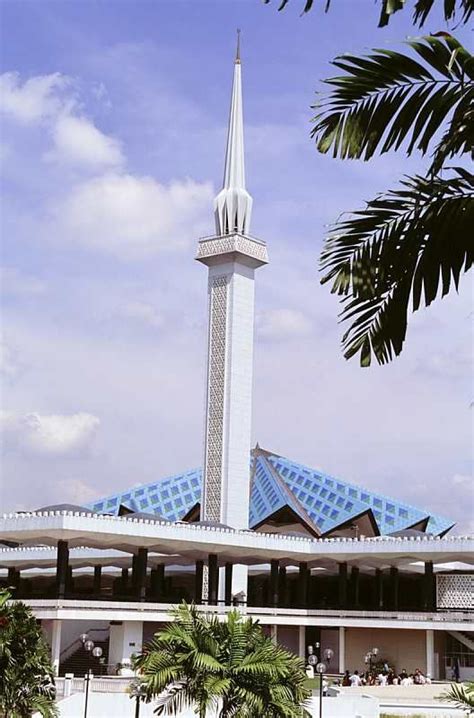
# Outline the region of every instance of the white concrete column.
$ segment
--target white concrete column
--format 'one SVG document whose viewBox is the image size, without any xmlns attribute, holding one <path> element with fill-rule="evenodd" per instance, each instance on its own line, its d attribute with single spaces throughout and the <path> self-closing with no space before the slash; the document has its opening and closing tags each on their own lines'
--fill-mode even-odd
<svg viewBox="0 0 474 718">
<path fill-rule="evenodd" d="M 277 643 L 278 637 L 278 633 L 277 626 L 276 624 L 272 624 L 271 627 L 271 638 L 274 643 Z"/>
<path fill-rule="evenodd" d="M 61 639 L 61 620 L 55 619 L 52 620 L 51 635 L 51 657 L 54 673 L 57 677 L 59 674 L 60 661 Z"/>
<path fill-rule="evenodd" d="M 339 627 L 339 673 L 344 673 L 346 669 L 345 668 L 345 627 Z"/>
<path fill-rule="evenodd" d="M 234 564 L 233 568 L 232 581 L 232 595 L 241 594 L 245 594 L 245 601 L 248 597 L 248 566 L 241 564 Z M 241 606 L 242 611 L 243 610 L 244 606 Z"/>
<path fill-rule="evenodd" d="M 299 657 L 305 660 L 306 656 L 306 646 L 305 639 L 306 631 L 305 626 L 299 626 L 298 647 L 298 653 Z"/>
<path fill-rule="evenodd" d="M 124 621 L 119 623 L 113 623 L 110 625 L 109 658 L 109 663 L 114 666 L 126 660 L 131 660 L 132 655 L 142 652 L 143 634 L 143 622 L 139 621 Z"/>
<path fill-rule="evenodd" d="M 435 671 L 434 650 L 434 630 L 430 629 L 426 631 L 426 675 L 432 677 L 433 679 Z"/>
</svg>

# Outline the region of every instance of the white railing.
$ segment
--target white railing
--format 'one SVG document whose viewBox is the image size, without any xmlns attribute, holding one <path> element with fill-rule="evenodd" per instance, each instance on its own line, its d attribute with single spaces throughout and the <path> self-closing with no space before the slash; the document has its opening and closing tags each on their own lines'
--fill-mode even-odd
<svg viewBox="0 0 474 718">
<path fill-rule="evenodd" d="M 95 676 L 90 679 L 89 688 L 91 692 L 118 693 L 126 693 L 133 678 L 129 677 L 109 676 Z M 82 693 L 85 689 L 85 677 L 74 676 L 73 678 L 60 677 L 55 679 L 56 688 L 58 697 L 63 697 L 65 694 L 65 689 L 69 682 L 71 693 Z"/>
<path fill-rule="evenodd" d="M 440 610 L 431 612 L 421 611 L 354 610 L 338 609 L 300 609 L 245 606 L 240 606 L 239 610 L 247 615 L 289 617 L 287 618 L 318 617 L 326 617 L 364 619 L 382 619 L 388 621 L 454 622 L 459 623 L 474 621 L 474 612 L 467 610 Z M 103 601 L 83 601 L 68 599 L 26 599 L 22 601 L 35 610 L 47 609 L 62 610 L 68 609 L 74 611 L 81 609 L 107 611 L 132 611 L 137 614 L 161 613 L 164 621 L 171 619 L 171 613 L 176 604 L 166 603 Z M 218 605 L 199 605 L 197 609 L 207 614 L 224 615 L 235 608 L 232 606 Z"/>
</svg>

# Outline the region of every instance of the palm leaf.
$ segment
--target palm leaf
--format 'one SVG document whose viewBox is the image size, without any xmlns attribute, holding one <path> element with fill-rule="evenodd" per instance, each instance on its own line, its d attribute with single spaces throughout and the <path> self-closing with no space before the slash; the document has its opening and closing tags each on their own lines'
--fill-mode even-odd
<svg viewBox="0 0 474 718">
<path fill-rule="evenodd" d="M 438 169 L 449 155 L 472 151 L 474 144 L 472 124 L 466 121 L 466 110 L 472 110 L 474 91 L 474 60 L 472 55 L 451 36 L 445 34 L 440 37 L 430 36 L 406 42 L 416 57 L 384 49 L 375 49 L 366 57 L 347 55 L 337 57 L 332 63 L 345 73 L 324 81 L 333 89 L 313 106 L 317 110 L 311 135 L 315 141 L 318 150 L 323 153 L 331 151 L 334 157 L 369 160 L 377 151 L 381 154 L 398 149 L 405 143 L 408 155 L 417 150 L 425 155 L 442 124 L 449 121 L 449 126 L 435 153 L 435 165 Z"/>
<path fill-rule="evenodd" d="M 443 0 L 444 17 L 446 21 L 453 20 L 460 18 L 461 23 L 467 23 L 472 15 L 474 5 L 472 0 L 459 0 L 459 3 L 454 0 Z M 415 24 L 422 27 L 426 20 L 434 5 L 434 0 L 417 0 L 415 4 L 413 19 Z"/>
<path fill-rule="evenodd" d="M 340 320 L 352 322 L 342 338 L 346 359 L 360 353 L 361 366 L 369 366 L 373 355 L 380 364 L 386 363 L 401 352 L 406 336 L 410 299 L 413 311 L 417 311 L 423 302 L 427 306 L 440 294 L 444 297 L 453 285 L 457 289 L 461 273 L 472 267 L 474 256 L 471 230 L 474 222 L 474 176 L 461 168 L 455 168 L 453 177 L 428 179 L 419 176 L 404 179 L 399 188 L 372 200 L 365 209 L 354 213 L 352 217 L 339 222 L 332 229 L 321 255 L 322 283 L 332 282 L 332 292 L 342 296 L 344 305 Z"/>
<path fill-rule="evenodd" d="M 226 621 L 206 616 L 194 607 L 183 604 L 174 611 L 174 622 L 158 633 L 135 660 L 147 701 L 158 698 L 156 713 L 160 715 L 175 715 L 186 706 L 193 706 L 201 717 L 220 705 L 221 715 L 259 718 L 264 715 L 276 718 L 300 718 L 300 707 L 309 696 L 309 692 L 305 687 L 305 675 L 302 663 L 266 637 L 256 621 L 245 619 L 237 612 L 231 610 Z"/>
<path fill-rule="evenodd" d="M 467 23 L 471 16 L 473 11 L 473 0 L 443 0 L 443 5 L 444 17 L 446 21 L 453 20 L 460 17 L 460 23 Z M 406 0 L 380 0 L 381 10 L 379 22 L 379 28 L 387 25 L 392 15 L 398 11 L 404 9 Z M 435 0 L 417 0 L 415 4 L 413 15 L 413 22 L 421 28 L 435 5 Z M 304 3 L 302 13 L 306 13 L 310 11 L 314 4 L 314 0 L 303 0 Z M 290 1 L 288 0 L 281 0 L 277 10 L 282 11 Z M 325 11 L 327 12 L 331 4 L 331 0 L 326 0 Z M 272 0 L 264 0 L 264 4 L 269 4 Z"/>
<path fill-rule="evenodd" d="M 471 681 L 465 684 L 451 684 L 450 688 L 438 697 L 440 700 L 451 703 L 461 709 L 470 709 L 469 714 L 474 713 L 474 682 Z"/>
</svg>

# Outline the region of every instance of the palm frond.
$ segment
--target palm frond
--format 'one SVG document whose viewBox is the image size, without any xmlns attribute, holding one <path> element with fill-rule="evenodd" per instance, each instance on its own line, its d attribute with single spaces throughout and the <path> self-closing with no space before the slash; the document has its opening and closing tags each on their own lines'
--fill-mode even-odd
<svg viewBox="0 0 474 718">
<path fill-rule="evenodd" d="M 474 682 L 470 681 L 465 684 L 458 684 L 454 683 L 449 686 L 451 687 L 437 698 L 443 701 L 451 703 L 456 707 L 462 709 L 471 709 L 470 714 L 474 713 Z"/>
<path fill-rule="evenodd" d="M 313 6 L 314 0 L 304 0 L 304 4 L 302 14 L 309 12 Z M 280 3 L 278 7 L 278 11 L 283 10 L 289 2 L 289 0 L 280 0 Z M 325 11 L 327 12 L 329 9 L 331 4 L 331 0 L 325 0 Z M 272 0 L 263 0 L 265 4 L 269 4 Z"/>
<path fill-rule="evenodd" d="M 332 292 L 342 296 L 344 305 L 340 320 L 352 322 L 342 339 L 346 359 L 360 352 L 361 366 L 370 366 L 372 355 L 382 365 L 401 352 L 406 336 L 410 298 L 413 311 L 419 310 L 423 298 L 427 307 L 438 295 L 445 296 L 453 284 L 457 289 L 461 273 L 472 267 L 474 255 L 471 231 L 474 221 L 474 176 L 461 168 L 455 168 L 453 177 L 428 179 L 419 176 L 406 178 L 399 188 L 372 200 L 364 210 L 354 212 L 353 216 L 336 224 L 327 239 L 321 257 L 322 283 L 332 282 Z"/>
<path fill-rule="evenodd" d="M 237 611 L 231 611 L 224 622 L 213 616 L 207 616 L 192 606 L 183 604 L 173 611 L 174 621 L 155 636 L 135 662 L 147 701 L 159 697 L 156 712 L 160 715 L 175 715 L 185 706 L 194 706 L 201 717 L 220 706 L 220 715 L 227 717 L 256 718 L 265 715 L 284 718 L 299 718 L 300 712 L 299 706 L 308 698 L 309 692 L 305 687 L 305 675 L 302 663 L 266 637 L 258 623 L 250 618 L 244 619 Z"/>
<path fill-rule="evenodd" d="M 468 22 L 472 14 L 474 7 L 473 0 L 444 0 L 443 5 L 444 17 L 446 21 L 459 19 L 460 22 L 464 24 Z M 393 14 L 405 8 L 406 0 L 380 0 L 381 10 L 379 22 L 379 27 L 383 27 L 388 24 Z M 413 15 L 413 22 L 421 28 L 435 5 L 435 0 L 417 0 L 415 4 Z M 302 14 L 309 12 L 313 8 L 314 0 L 302 0 L 304 3 Z M 290 0 L 281 0 L 277 10 L 282 11 L 288 4 Z M 325 9 L 327 13 L 331 4 L 331 0 L 326 0 Z M 265 4 L 269 4 L 272 0 L 263 0 Z"/>
<path fill-rule="evenodd" d="M 459 0 L 459 3 L 454 0 L 444 0 L 443 5 L 444 17 L 446 21 L 454 20 L 458 19 L 464 24 L 468 22 L 473 12 L 474 8 L 473 0 Z M 435 3 L 434 0 L 417 0 L 415 4 L 413 16 L 414 23 L 422 27 L 429 15 Z"/>
<path fill-rule="evenodd" d="M 466 129 L 459 120 L 460 114 L 471 103 L 474 90 L 474 63 L 472 55 L 452 37 L 438 37 L 430 36 L 406 42 L 417 57 L 384 49 L 376 49 L 366 56 L 344 55 L 334 59 L 333 64 L 345 74 L 324 81 L 334 89 L 313 106 L 317 111 L 311 135 L 319 151 L 325 154 L 331 150 L 334 157 L 369 160 L 377 150 L 381 153 L 399 149 L 405 141 L 407 155 L 417 149 L 425 155 L 438 130 L 446 119 L 452 116 L 452 128 L 458 127 L 461 134 L 455 142 L 444 138 L 445 148 L 438 156 L 438 160 L 455 151 L 470 151 L 472 147 L 472 126 Z"/>
</svg>

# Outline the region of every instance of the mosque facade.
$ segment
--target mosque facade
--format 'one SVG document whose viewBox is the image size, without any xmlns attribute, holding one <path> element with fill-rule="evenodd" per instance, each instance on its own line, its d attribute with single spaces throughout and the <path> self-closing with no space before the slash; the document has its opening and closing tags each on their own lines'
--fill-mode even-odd
<svg viewBox="0 0 474 718">
<path fill-rule="evenodd" d="M 86 630 L 104 645 L 104 672 L 113 673 L 146 643 L 157 629 L 171 618 L 171 607 L 183 600 L 192 601 L 204 611 L 221 615 L 234 608 L 258 619 L 273 638 L 305 659 L 309 646 L 333 651 L 332 673 L 364 668 L 364 658 L 374 645 L 395 669 L 422 670 L 435 678 L 443 678 L 457 660 L 463 678 L 474 673 L 474 542 L 472 537 L 451 535 L 454 523 L 448 518 L 332 476 L 257 445 L 251 449 L 252 386 L 255 284 L 257 273 L 269 260 L 266 243 L 250 234 L 252 198 L 246 188 L 240 51 L 235 58 L 223 186 L 215 200 L 215 234 L 199 240 L 196 259 L 208 269 L 208 341 L 203 466 L 105 497 L 85 507 L 61 504 L 0 516 L 0 583 L 12 587 L 13 597 L 28 602 L 47 634 L 57 673 L 78 670 L 81 649 L 80 634 Z"/>
</svg>

